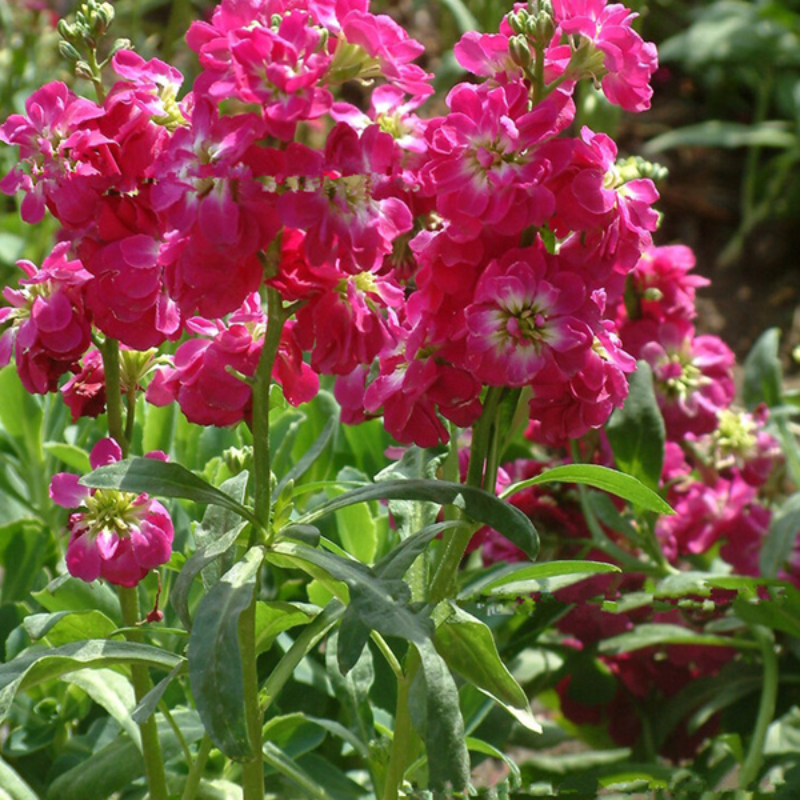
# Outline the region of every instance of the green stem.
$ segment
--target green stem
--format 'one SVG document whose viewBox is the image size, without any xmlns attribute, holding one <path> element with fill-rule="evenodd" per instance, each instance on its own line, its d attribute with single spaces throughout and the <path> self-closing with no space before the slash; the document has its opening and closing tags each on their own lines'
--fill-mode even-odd
<svg viewBox="0 0 800 800">
<path fill-rule="evenodd" d="M 397 800 L 399 788 L 402 784 L 403 779 L 409 759 L 411 740 L 413 733 L 408 706 L 410 685 L 413 678 L 413 663 L 408 663 L 408 674 L 398 682 L 394 733 L 383 796 L 383 800 Z M 417 651 L 413 648 L 409 652 L 409 662 L 413 661 L 410 656 Z"/>
<path fill-rule="evenodd" d="M 761 651 L 764 671 L 761 695 L 755 727 L 746 756 L 739 773 L 739 789 L 736 794 L 736 800 L 744 800 L 753 796 L 749 789 L 756 780 L 763 761 L 763 752 L 769 726 L 774 717 L 779 676 L 778 663 L 772 631 L 764 626 L 754 625 L 750 629 Z"/>
<path fill-rule="evenodd" d="M 167 788 L 162 754 L 155 715 L 151 715 L 145 722 L 139 725 L 142 745 L 142 753 L 145 765 L 145 773 L 151 800 L 168 800 L 169 796 Z M 124 623 L 126 627 L 126 636 L 129 641 L 141 643 L 144 635 L 136 628 L 140 614 L 137 587 L 118 587 L 118 594 Z M 137 703 L 141 701 L 153 687 L 147 666 L 132 663 L 130 669 Z"/>
<path fill-rule="evenodd" d="M 252 386 L 253 396 L 252 428 L 253 444 L 254 515 L 259 524 L 251 531 L 250 546 L 254 546 L 257 538 L 270 539 L 271 493 L 270 410 L 269 401 L 272 373 L 286 317 L 279 292 L 267 286 L 267 326 L 264 342 Z M 241 615 L 238 628 L 239 643 L 242 661 L 248 735 L 254 755 L 253 759 L 242 763 L 242 784 L 244 800 L 264 800 L 263 743 L 263 712 L 259 700 L 259 685 L 255 647 L 256 639 L 256 589 L 249 606 Z"/>
<path fill-rule="evenodd" d="M 133 441 L 135 419 L 136 415 L 136 410 L 137 392 L 135 384 L 133 387 L 128 389 L 126 393 L 126 410 L 127 408 L 125 430 L 124 434 L 127 442 Z"/>
<path fill-rule="evenodd" d="M 199 747 L 197 754 L 192 763 L 183 792 L 181 796 L 181 800 L 194 800 L 196 796 L 209 754 L 212 747 L 212 742 L 208 734 L 204 734 Z"/>
<path fill-rule="evenodd" d="M 127 457 L 129 449 L 129 441 L 125 434 L 123 419 L 121 387 L 121 375 L 119 349 L 119 342 L 112 338 L 106 338 L 101 351 L 105 376 L 106 394 L 107 422 L 109 436 L 118 443 L 123 453 L 123 457 Z"/>
<path fill-rule="evenodd" d="M 253 408 L 252 419 L 253 449 L 253 472 L 255 499 L 255 514 L 261 525 L 264 534 L 269 538 L 269 522 L 271 507 L 271 456 L 269 438 L 269 398 L 272 381 L 272 373 L 286 316 L 279 293 L 271 287 L 267 287 L 268 322 L 264 342 L 257 369 L 253 381 Z M 256 543 L 251 540 L 251 545 Z"/>
<path fill-rule="evenodd" d="M 242 763 L 242 784 L 244 800 L 263 800 L 265 791 L 262 749 L 263 745 L 262 729 L 263 725 L 263 716 L 259 701 L 259 689 L 255 643 L 256 607 L 256 588 L 252 601 L 246 610 L 240 616 L 238 628 L 239 643 L 242 661 L 246 721 L 248 736 L 253 752 L 253 757 Z"/>
</svg>

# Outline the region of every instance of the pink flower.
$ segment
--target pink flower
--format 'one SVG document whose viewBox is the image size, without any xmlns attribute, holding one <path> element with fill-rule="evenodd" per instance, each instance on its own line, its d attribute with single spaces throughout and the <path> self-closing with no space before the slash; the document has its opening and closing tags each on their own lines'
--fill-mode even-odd
<svg viewBox="0 0 800 800">
<path fill-rule="evenodd" d="M 279 198 L 277 207 L 285 225 L 306 231 L 305 250 L 311 264 L 317 266 L 337 258 L 342 269 L 353 273 L 380 268 L 384 257 L 392 252 L 393 241 L 413 227 L 411 213 L 403 201 L 382 190 L 394 165 L 394 140 L 375 125 L 368 127 L 361 135 L 344 123 L 337 123 L 329 134 L 326 143 L 323 174 L 308 176 L 303 190 L 286 192 Z"/>
<path fill-rule="evenodd" d="M 71 575 L 88 582 L 103 578 L 114 584 L 129 587 L 136 586 L 148 573 L 170 560 L 173 535 L 173 525 L 167 510 L 156 500 L 143 493 L 138 495 L 107 489 L 88 489 L 78 484 L 79 476 L 68 473 L 59 473 L 52 478 L 49 497 L 57 504 L 68 509 L 80 509 L 69 516 L 68 526 L 70 537 L 66 554 L 67 568 Z M 119 461 L 123 453 L 113 439 L 101 439 L 90 453 L 90 462 L 93 469 Z M 165 461 L 164 453 L 152 452 L 145 456 Z"/>
<path fill-rule="evenodd" d="M 545 182 L 552 171 L 552 161 L 538 152 L 537 145 L 567 127 L 574 113 L 574 106 L 566 95 L 557 91 L 532 111 L 528 111 L 527 90 L 521 83 L 487 89 L 469 84 L 459 84 L 448 95 L 450 114 L 430 121 L 426 129 L 428 159 L 419 173 L 425 191 L 435 197 L 439 214 L 453 224 L 463 239 L 473 239 L 484 225 L 503 235 L 517 235 L 528 226 L 543 224 L 554 210 L 553 197 Z"/>
<path fill-rule="evenodd" d="M 555 20 L 558 24 L 557 35 L 562 34 L 568 38 L 569 44 L 549 48 L 548 58 L 552 60 L 565 59 L 561 52 L 568 48 L 569 58 L 568 74 L 574 80 L 590 77 L 600 84 L 607 99 L 628 111 L 637 112 L 649 109 L 652 90 L 648 82 L 658 65 L 656 47 L 651 43 L 645 43 L 631 25 L 637 15 L 621 4 L 606 5 L 606 0 L 552 0 Z"/>
<path fill-rule="evenodd" d="M 87 176 L 96 174 L 95 168 L 79 163 L 74 163 L 63 157 L 69 148 L 71 135 L 85 124 L 102 115 L 104 111 L 91 101 L 78 97 L 62 82 L 51 82 L 34 91 L 26 102 L 27 116 L 12 114 L 0 128 L 0 140 L 6 144 L 20 146 L 19 163 L 0 183 L 0 192 L 12 194 L 21 189 L 26 193 L 21 206 L 22 219 L 31 224 L 36 224 L 43 218 L 46 203 L 61 184 L 73 176 Z M 92 141 L 95 145 L 104 142 L 106 138 L 96 134 Z"/>
<path fill-rule="evenodd" d="M 705 277 L 689 273 L 695 268 L 695 256 L 689 248 L 681 245 L 652 247 L 644 253 L 635 267 L 628 275 L 626 304 L 632 304 L 633 320 L 642 316 L 661 322 L 680 319 L 689 320 L 696 318 L 695 297 L 696 289 L 706 286 L 711 282 Z M 624 305 L 620 310 L 623 320 L 631 313 Z"/>
<path fill-rule="evenodd" d="M 155 405 L 165 405 L 176 400 L 189 421 L 202 425 L 228 426 L 250 418 L 252 411 L 252 389 L 247 380 L 255 375 L 263 344 L 266 320 L 257 294 L 251 294 L 228 322 L 210 321 L 196 316 L 185 323 L 187 329 L 198 336 L 182 343 L 176 351 L 172 366 L 157 371 L 147 390 L 147 400 Z M 302 354 L 294 336 L 292 325 L 287 324 L 282 335 L 273 375 L 282 386 L 288 401 L 295 405 L 308 401 L 317 393 L 318 378 L 302 360 Z"/>
<path fill-rule="evenodd" d="M 718 541 L 724 541 L 719 554 L 741 575 L 759 575 L 759 553 L 763 539 L 769 528 L 770 512 L 758 502 L 756 490 L 734 472 L 730 480 L 718 478 L 711 486 L 694 480 L 687 486 L 683 483 L 676 484 L 668 498 L 675 511 L 675 515 L 659 518 L 656 531 L 666 555 L 674 562 L 679 556 L 704 554 Z"/>
<path fill-rule="evenodd" d="M 467 347 L 474 362 L 476 375 L 486 383 L 494 385 L 522 386 L 534 380 L 536 374 L 551 364 L 567 378 L 582 369 L 593 340 L 590 324 L 598 317 L 597 308 L 593 309 L 583 281 L 573 273 L 548 267 L 543 248 L 532 247 L 510 252 L 499 261 L 492 262 L 480 277 L 475 291 L 474 302 L 465 311 L 468 331 Z"/>
<path fill-rule="evenodd" d="M 101 353 L 95 349 L 90 349 L 83 358 L 80 371 L 71 378 L 61 387 L 60 392 L 65 403 L 70 410 L 71 420 L 73 424 L 83 417 L 95 418 L 106 410 L 106 393 L 104 369 Z"/>
<path fill-rule="evenodd" d="M 11 320 L 12 324 L 0 337 L 0 367 L 8 364 L 13 350 L 18 373 L 25 388 L 32 393 L 43 394 L 57 390 L 59 377 L 74 368 L 91 343 L 91 326 L 84 304 L 85 286 L 91 278 L 79 261 L 66 259 L 70 243 L 64 242 L 56 246 L 38 270 L 30 261 L 21 261 L 17 264 L 29 277 L 20 281 L 20 289 L 16 290 L 6 287 L 2 295 L 12 306 L 0 309 L 0 324 Z"/>
<path fill-rule="evenodd" d="M 735 386 L 733 376 L 734 354 L 720 338 L 710 335 L 695 336 L 693 326 L 687 321 L 668 323 L 658 326 L 642 321 L 631 327 L 625 342 L 631 353 L 647 361 L 653 369 L 656 393 L 666 426 L 668 438 L 678 441 L 688 433 L 699 434 L 710 433 L 717 428 L 719 412 L 729 407 L 735 394 Z M 631 332 L 639 332 L 636 341 L 645 342 L 641 348 L 630 346 Z"/>
</svg>

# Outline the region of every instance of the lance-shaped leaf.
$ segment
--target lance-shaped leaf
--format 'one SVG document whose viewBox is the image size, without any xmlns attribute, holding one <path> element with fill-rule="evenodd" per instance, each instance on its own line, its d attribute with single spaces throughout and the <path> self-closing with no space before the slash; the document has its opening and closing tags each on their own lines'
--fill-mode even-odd
<svg viewBox="0 0 800 800">
<path fill-rule="evenodd" d="M 469 789 L 470 762 L 466 744 L 463 718 L 460 710 L 458 690 L 446 663 L 436 650 L 430 638 L 414 644 L 420 656 L 421 668 L 412 682 L 409 698 L 409 711 L 413 725 L 425 742 L 430 787 L 435 791 L 465 792 Z"/>
<path fill-rule="evenodd" d="M 502 497 L 507 497 L 527 487 L 553 482 L 572 483 L 583 484 L 604 490 L 621 498 L 644 510 L 654 511 L 661 514 L 674 514 L 673 510 L 659 495 L 632 476 L 600 465 L 582 464 L 572 464 L 552 468 L 530 479 L 511 485 L 503 492 Z"/>
<path fill-rule="evenodd" d="M 437 627 L 434 640 L 437 650 L 447 663 L 449 667 L 477 687 L 503 703 L 520 709 L 529 710 L 529 702 L 524 692 L 500 658 L 491 630 L 481 621 L 457 606 L 450 604 L 449 614 L 443 623 Z"/>
<path fill-rule="evenodd" d="M 167 672 L 183 660 L 179 657 L 147 644 L 101 640 L 85 640 L 50 649 L 30 648 L 8 663 L 0 665 L 0 722 L 5 718 L 16 694 L 40 683 L 85 668 L 94 669 L 116 665 L 137 664 L 160 668 Z"/>
<path fill-rule="evenodd" d="M 461 600 L 481 595 L 490 596 L 518 597 L 540 591 L 552 592 L 576 582 L 583 580 L 590 575 L 614 572 L 620 572 L 620 568 L 610 563 L 578 560 L 572 561 L 563 561 L 559 560 L 534 564 L 519 563 L 506 565 L 493 569 L 473 580 L 458 594 Z"/>
<path fill-rule="evenodd" d="M 0 789 L 4 794 L 0 796 L 12 800 L 39 800 L 38 797 L 26 782 L 19 776 L 17 772 L 0 758 Z"/>
<path fill-rule="evenodd" d="M 290 481 L 295 481 L 304 475 L 326 448 L 332 436 L 338 425 L 338 414 L 329 418 L 320 434 L 312 445 L 281 479 L 278 483 L 273 493 L 273 501 L 276 501 Z"/>
<path fill-rule="evenodd" d="M 201 504 L 213 504 L 227 508 L 255 525 L 259 524 L 251 511 L 227 494 L 178 464 L 161 461 L 157 459 L 139 457 L 117 462 L 99 468 L 80 479 L 82 485 L 93 488 L 112 489 L 137 493 L 146 492 L 157 496 L 188 499 Z"/>
<path fill-rule="evenodd" d="M 629 393 L 622 408 L 614 411 L 606 426 L 606 430 L 618 468 L 639 480 L 653 490 L 657 490 L 660 481 L 664 456 L 665 436 L 665 424 L 654 393 L 652 370 L 647 362 L 639 360 L 636 372 L 629 378 Z"/>
<path fill-rule="evenodd" d="M 240 616 L 253 600 L 256 579 L 263 557 L 262 548 L 252 548 L 241 561 L 234 565 L 203 598 L 198 608 L 189 641 L 188 655 L 190 684 L 197 708 L 207 732 L 217 747 L 230 758 L 244 758 L 252 754 L 246 726 L 243 675 L 238 636 L 238 625 Z"/>
<path fill-rule="evenodd" d="M 428 501 L 456 506 L 474 521 L 484 523 L 496 530 L 533 559 L 538 551 L 538 535 L 530 519 L 521 511 L 486 491 L 469 486 L 443 481 L 414 479 L 410 480 L 384 481 L 371 485 L 357 488 L 321 504 L 297 520 L 297 524 L 308 524 L 328 514 L 352 504 L 372 500 L 391 500 L 395 499 Z M 637 480 L 637 485 L 646 490 Z"/>
</svg>

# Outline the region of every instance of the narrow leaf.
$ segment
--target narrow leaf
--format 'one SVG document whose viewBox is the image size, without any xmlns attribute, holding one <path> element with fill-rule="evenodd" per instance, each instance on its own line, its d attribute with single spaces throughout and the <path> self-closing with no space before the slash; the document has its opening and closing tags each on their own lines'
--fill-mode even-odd
<svg viewBox="0 0 800 800">
<path fill-rule="evenodd" d="M 0 792 L 3 792 L 11 800 L 39 800 L 37 796 L 26 782 L 18 775 L 16 771 L 0 758 Z"/>
<path fill-rule="evenodd" d="M 221 751 L 232 758 L 244 758 L 252 753 L 246 727 L 242 665 L 238 636 L 238 625 L 240 616 L 253 600 L 256 579 L 263 557 L 263 550 L 254 547 L 204 596 L 198 608 L 189 641 L 188 655 L 190 684 L 198 710 L 210 737 Z"/>
<path fill-rule="evenodd" d="M 119 673 L 109 669 L 100 669 L 92 670 L 84 669 L 63 676 L 61 680 L 79 687 L 89 695 L 95 702 L 106 710 L 120 725 L 140 750 L 141 748 L 140 730 L 130 715 L 136 704 L 134 690 L 129 680 Z"/>
<path fill-rule="evenodd" d="M 101 640 L 89 640 L 71 643 L 54 649 L 30 648 L 11 661 L 0 665 L 0 720 L 5 718 L 16 694 L 43 682 L 83 668 L 94 669 L 121 664 L 126 665 L 133 663 L 170 670 L 183 660 L 179 657 L 147 644 Z"/>
<path fill-rule="evenodd" d="M 445 622 L 437 627 L 434 639 L 437 651 L 445 660 L 450 668 L 477 687 L 506 704 L 522 709 L 529 709 L 529 702 L 524 692 L 500 658 L 491 630 L 482 622 L 457 606 L 451 605 Z"/>
<path fill-rule="evenodd" d="M 654 393 L 652 370 L 647 362 L 639 360 L 636 371 L 629 378 L 629 393 L 622 408 L 615 410 L 605 428 L 613 451 L 617 468 L 639 480 L 650 489 L 658 490 L 664 457 L 665 425 Z"/>
<path fill-rule="evenodd" d="M 504 498 L 530 486 L 553 482 L 574 483 L 584 484 L 607 491 L 645 510 L 654 511 L 661 514 L 674 514 L 673 510 L 659 495 L 632 476 L 600 465 L 580 464 L 573 464 L 555 467 L 532 478 L 509 486 L 502 494 Z"/>
<path fill-rule="evenodd" d="M 755 343 L 745 359 L 743 366 L 744 374 L 742 392 L 746 407 L 751 410 L 763 402 L 771 407 L 779 405 L 782 401 L 782 370 L 779 353 L 780 329 L 772 328 L 763 333 Z"/>
<path fill-rule="evenodd" d="M 534 559 L 538 549 L 538 537 L 532 523 L 524 513 L 488 492 L 472 487 L 444 481 L 428 480 L 397 480 L 385 481 L 355 489 L 321 504 L 297 520 L 297 524 L 309 524 L 326 515 L 349 505 L 370 500 L 387 500 L 398 499 L 430 501 L 442 504 L 453 504 L 474 520 L 489 525 Z"/>
<path fill-rule="evenodd" d="M 770 522 L 769 531 L 763 543 L 760 554 L 761 575 L 768 578 L 777 578 L 788 562 L 797 540 L 798 531 L 800 531 L 800 491 L 787 498 L 773 513 Z"/>
<path fill-rule="evenodd" d="M 327 447 L 338 425 L 338 414 L 329 418 L 320 434 L 313 444 L 293 466 L 279 482 L 272 495 L 274 501 L 278 498 L 289 481 L 296 481 L 303 476 Z"/>
<path fill-rule="evenodd" d="M 158 496 L 188 499 L 198 503 L 218 505 L 227 508 L 256 525 L 258 524 L 252 512 L 227 494 L 178 464 L 147 458 L 134 458 L 101 467 L 80 479 L 80 483 L 86 487 L 113 489 L 137 493 L 146 492 Z"/>
<path fill-rule="evenodd" d="M 46 637 L 53 648 L 71 642 L 89 639 L 102 639 L 109 638 L 114 632 L 118 626 L 102 612 L 94 610 L 72 612 L 66 611 L 51 613 L 32 614 L 25 618 L 24 627 L 29 637 L 34 641 Z"/>
<path fill-rule="evenodd" d="M 302 790 L 307 795 L 315 800 L 333 800 L 330 794 L 309 775 L 291 758 L 272 742 L 266 741 L 263 747 L 263 757 L 265 762 Z"/>
<path fill-rule="evenodd" d="M 131 713 L 131 717 L 136 724 L 140 725 L 147 721 L 154 712 L 164 693 L 172 681 L 179 675 L 187 671 L 187 665 L 185 661 L 180 663 L 173 668 L 168 675 L 156 684 L 139 702 Z"/>
</svg>

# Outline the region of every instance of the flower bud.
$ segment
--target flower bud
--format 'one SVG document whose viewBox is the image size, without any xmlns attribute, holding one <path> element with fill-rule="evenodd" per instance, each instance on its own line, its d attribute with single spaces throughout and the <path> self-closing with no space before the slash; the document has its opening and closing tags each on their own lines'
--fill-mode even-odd
<svg viewBox="0 0 800 800">
<path fill-rule="evenodd" d="M 116 53 L 122 50 L 133 50 L 134 48 L 133 44 L 130 39 L 124 38 L 117 38 L 114 42 L 109 53 L 108 58 L 112 58 Z"/>
<path fill-rule="evenodd" d="M 57 30 L 61 39 L 68 41 L 73 42 L 77 39 L 77 34 L 74 26 L 69 23 L 64 19 L 60 19 L 57 26 Z"/>
<path fill-rule="evenodd" d="M 87 62 L 82 60 L 78 60 L 75 66 L 75 72 L 76 76 L 90 81 L 94 79 L 94 75 L 91 68 Z"/>
<path fill-rule="evenodd" d="M 507 16 L 507 22 L 514 34 L 518 35 L 525 34 L 527 21 L 529 17 L 528 13 L 525 10 L 521 9 L 510 13 Z"/>
<path fill-rule="evenodd" d="M 80 58 L 80 54 L 72 44 L 65 40 L 61 40 L 58 45 L 58 49 L 61 56 L 70 61 L 78 61 Z"/>
<path fill-rule="evenodd" d="M 533 60 L 528 39 L 523 34 L 512 36 L 509 40 L 509 54 L 514 63 L 524 69 L 529 68 Z"/>
</svg>

